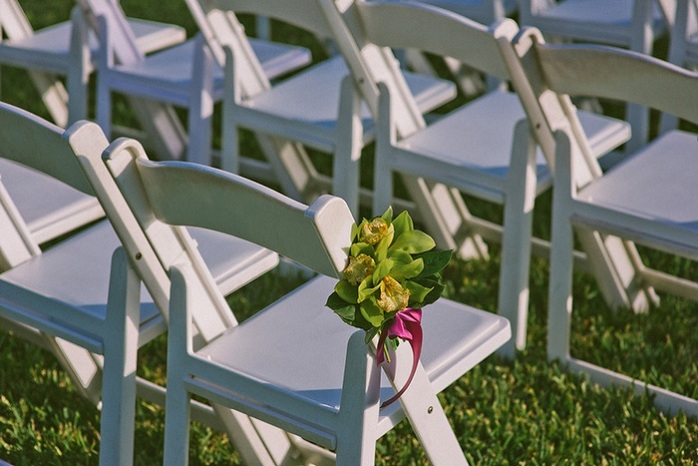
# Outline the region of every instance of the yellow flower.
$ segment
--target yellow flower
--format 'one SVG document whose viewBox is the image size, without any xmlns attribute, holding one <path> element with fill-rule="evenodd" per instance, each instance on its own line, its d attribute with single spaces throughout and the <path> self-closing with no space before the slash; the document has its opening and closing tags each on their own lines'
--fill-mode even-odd
<svg viewBox="0 0 698 466">
<path fill-rule="evenodd" d="M 360 241 L 364 242 L 371 245 L 375 245 L 384 237 L 389 233 L 389 224 L 382 218 L 378 217 L 368 221 L 363 221 L 360 233 Z"/>
<path fill-rule="evenodd" d="M 381 280 L 380 289 L 380 298 L 377 302 L 378 306 L 385 312 L 395 312 L 403 309 L 408 306 L 409 296 L 409 289 L 403 288 L 401 284 L 390 276 L 386 276 Z"/>
<path fill-rule="evenodd" d="M 364 279 L 372 274 L 375 268 L 375 261 L 369 256 L 363 253 L 356 256 L 358 257 L 349 256 L 349 263 L 343 272 L 346 279 L 350 284 L 355 286 L 361 283 Z"/>
</svg>

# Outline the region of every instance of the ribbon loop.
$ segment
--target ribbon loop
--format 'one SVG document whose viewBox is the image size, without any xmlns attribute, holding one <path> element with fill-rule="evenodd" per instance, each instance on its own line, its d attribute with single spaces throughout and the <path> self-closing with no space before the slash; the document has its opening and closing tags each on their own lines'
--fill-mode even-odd
<svg viewBox="0 0 698 466">
<path fill-rule="evenodd" d="M 422 314 L 421 309 L 406 308 L 397 312 L 390 325 L 385 327 L 380 334 L 376 355 L 376 362 L 379 365 L 385 362 L 385 343 L 388 338 L 394 338 L 398 337 L 406 341 L 410 344 L 413 355 L 413 362 L 411 371 L 406 383 L 395 395 L 381 405 L 381 408 L 388 406 L 398 399 L 407 389 L 411 383 L 419 363 L 422 348 L 423 334 L 421 323 Z"/>
</svg>

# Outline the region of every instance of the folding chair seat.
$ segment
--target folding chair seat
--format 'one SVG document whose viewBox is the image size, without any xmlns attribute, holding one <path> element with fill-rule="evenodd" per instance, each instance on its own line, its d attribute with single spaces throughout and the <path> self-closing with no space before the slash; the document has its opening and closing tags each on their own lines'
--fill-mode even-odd
<svg viewBox="0 0 698 466">
<path fill-rule="evenodd" d="M 571 353 L 572 277 L 572 250 L 575 233 L 593 231 L 601 237 L 621 237 L 630 249 L 635 243 L 673 255 L 694 260 L 698 259 L 698 205 L 695 201 L 698 193 L 693 175 L 698 171 L 698 143 L 696 134 L 677 130 L 666 132 L 628 156 L 624 162 L 605 173 L 598 170 L 591 173 L 579 169 L 580 156 L 588 156 L 588 141 L 576 130 L 578 126 L 568 96 L 591 96 L 641 104 L 686 120 L 694 124 L 698 123 L 698 109 L 693 98 L 698 87 L 698 75 L 665 62 L 629 51 L 599 46 L 547 45 L 538 31 L 532 30 L 520 37 L 517 46 L 531 89 L 524 100 L 528 113 L 541 122 L 539 137 L 554 138 L 556 158 L 549 302 L 548 339 L 548 358 L 558 360 L 572 371 L 586 373 L 595 381 L 605 384 L 631 385 L 638 394 L 653 393 L 655 404 L 675 413 L 680 409 L 692 416 L 698 415 L 698 401 L 651 385 L 577 358 Z M 692 277 L 680 278 L 663 271 L 653 270 L 642 255 L 636 254 L 639 281 L 658 291 L 698 300 L 698 286 Z M 562 119 L 564 114 L 566 120 L 550 127 L 553 119 Z"/>
<path fill-rule="evenodd" d="M 4 34 L 7 38 L 0 40 L 0 64 L 29 69 L 29 74 L 54 121 L 62 127 L 88 117 L 88 96 L 87 79 L 94 69 L 96 53 L 98 45 L 95 34 L 87 30 L 82 16 L 77 8 L 73 9 L 70 21 L 61 23 L 34 31 L 25 14 L 17 0 L 1 0 L 0 5 L 0 37 Z M 145 54 L 180 42 L 185 39 L 185 30 L 178 26 L 131 18 L 127 20 L 134 33 L 137 47 Z M 55 76 L 66 76 L 66 89 Z"/>
<path fill-rule="evenodd" d="M 22 216 L 34 241 L 38 244 L 42 244 L 60 237 L 103 217 L 104 213 L 97 199 L 72 188 L 48 176 L 6 159 L 0 157 L 0 182 L 8 192 L 10 197 Z"/>
<path fill-rule="evenodd" d="M 349 62 L 356 82 L 367 81 L 378 90 L 371 95 L 371 85 L 362 86 L 367 101 L 373 103 L 379 117 L 374 174 L 374 213 L 383 211 L 394 200 L 393 177 L 400 174 L 408 187 L 426 183 L 441 194 L 435 206 L 445 197 L 460 206 L 460 211 L 443 210 L 443 222 L 426 222 L 435 237 L 445 238 L 447 247 L 463 252 L 469 242 L 479 247 L 482 257 L 487 257 L 487 249 L 478 245 L 483 238 L 502 242 L 502 261 L 497 309 L 512 322 L 515 338 L 503 349 L 509 356 L 525 346 L 528 303 L 528 274 L 532 244 L 531 219 L 536 197 L 551 186 L 552 180 L 546 161 L 553 153 L 535 148 L 530 136 L 525 113 L 516 94 L 497 89 L 475 98 L 428 125 L 414 114 L 410 120 L 405 109 L 412 107 L 411 96 L 403 91 L 395 73 L 379 72 L 396 65 L 378 57 L 358 44 L 370 44 L 381 47 L 413 47 L 437 56 L 449 56 L 472 68 L 507 82 L 509 75 L 499 49 L 501 44 L 507 44 L 519 31 L 513 20 L 501 20 L 489 28 L 449 12 L 418 3 L 390 1 L 356 1 L 342 10 L 330 0 L 321 3 L 334 19 L 337 42 Z M 626 123 L 587 112 L 580 112 L 583 130 L 588 134 L 594 156 L 604 155 L 625 142 L 630 134 Z M 503 206 L 503 225 L 470 215 L 462 193 Z M 419 206 L 422 217 L 435 209 L 431 206 Z M 363 69 L 372 70 L 375 80 L 363 73 Z M 536 247 L 541 250 L 545 243 L 536 238 Z M 433 31 L 426 37 L 418 31 L 425 30 Z M 387 20 L 392 17 L 400 18 L 400 22 Z"/>
<path fill-rule="evenodd" d="M 331 33 L 314 0 L 295 2 L 283 8 L 273 1 L 226 1 L 208 2 L 186 0 L 218 61 L 226 66 L 226 77 L 229 81 L 223 105 L 223 127 L 222 168 L 234 172 L 243 169 L 244 160 L 239 155 L 238 130 L 243 128 L 253 131 L 262 142 L 262 147 L 286 193 L 293 197 L 309 201 L 330 188 L 333 193 L 347 200 L 353 211 L 358 211 L 359 197 L 359 162 L 362 148 L 373 139 L 374 126 L 370 113 L 354 91 L 342 56 L 331 57 L 285 80 L 272 84 L 259 71 L 259 65 L 250 53 L 246 37 L 241 34 L 235 15 L 247 13 L 279 20 L 304 30 L 316 37 L 331 37 Z M 405 72 L 405 78 L 414 93 L 420 112 L 427 112 L 449 100 L 455 95 L 455 86 L 449 81 Z M 333 154 L 333 174 L 330 182 L 318 174 L 302 145 Z"/>
<path fill-rule="evenodd" d="M 101 44 L 99 60 L 100 71 L 97 82 L 97 121 L 108 135 L 111 130 L 111 93 L 120 93 L 141 99 L 147 99 L 188 109 L 188 130 L 189 136 L 186 158 L 191 161 L 207 164 L 211 164 L 211 121 L 214 103 L 222 100 L 223 88 L 223 69 L 213 62 L 200 37 L 150 55 L 134 53 L 134 33 L 119 15 L 117 6 L 106 0 L 84 0 L 87 11 L 95 21 L 97 16 L 101 16 Z M 310 52 L 305 48 L 256 39 L 251 41 L 253 52 L 259 57 L 263 71 L 268 78 L 272 79 L 308 64 L 311 59 Z"/>
<path fill-rule="evenodd" d="M 673 0 L 616 0 L 609 2 L 602 0 L 563 0 L 558 2 L 551 0 L 520 0 L 519 18 L 521 26 L 530 26 L 538 28 L 548 39 L 597 43 L 627 48 L 641 53 L 652 55 L 654 41 L 673 26 Z M 628 147 L 630 151 L 646 142 L 649 136 L 649 111 L 640 107 L 632 106 L 628 108 L 626 117 L 633 129 L 633 135 Z"/>
<path fill-rule="evenodd" d="M 106 220 L 93 225 L 41 252 L 6 190 L 0 190 L 0 264 L 7 270 L 0 275 L 0 317 L 2 327 L 53 351 L 74 382 L 79 393 L 102 407 L 100 458 L 101 464 L 128 464 L 132 461 L 135 384 L 156 391 L 152 384 L 135 379 L 136 350 L 165 330 L 169 293 L 152 278 L 144 282 L 150 295 L 141 286 L 129 263 L 150 260 L 145 254 L 127 258 L 119 248 L 119 238 Z M 5 158 L 25 165 L 54 178 L 87 195 L 93 192 L 75 157 L 90 155 L 97 160 L 109 143 L 95 124 L 79 123 L 65 131 L 28 113 L 5 104 L 0 104 L 0 154 Z M 277 254 L 240 240 L 203 230 L 192 231 L 215 275 L 214 284 L 226 293 L 238 288 L 276 265 L 278 261 Z M 210 326 L 223 325 L 227 317 L 210 314 L 197 317 Z M 183 230 L 181 236 L 191 240 Z M 123 236 L 124 241 L 137 241 Z"/>
<path fill-rule="evenodd" d="M 233 326 L 198 351 L 192 347 L 191 311 L 225 305 L 205 269 L 198 266 L 197 254 L 180 255 L 168 270 L 172 280 L 168 358 L 165 455 L 164 464 L 186 464 L 188 459 L 189 396 L 194 393 L 272 424 L 336 452 L 338 464 L 373 464 L 376 439 L 406 415 L 422 440 L 431 460 L 437 464 L 464 464 L 464 456 L 435 395 L 500 346 L 511 335 L 507 319 L 442 298 L 424 309 L 424 349 L 421 368 L 399 402 L 379 409 L 378 402 L 394 394 L 387 376 L 381 377 L 372 351 L 368 351 L 364 331 L 350 328 L 324 304 L 346 264 L 353 218 L 344 200 L 328 195 L 321 196 L 309 207 L 255 183 L 222 170 L 179 162 L 150 162 L 142 153 L 114 144 L 108 151 L 107 165 L 136 217 L 167 225 L 193 224 L 240 237 L 270 248 L 322 274 L 241 323 Z M 391 359 L 397 366 L 385 371 L 399 387 L 413 361 L 405 343 Z M 159 239 L 149 234 L 150 228 L 141 228 L 155 248 Z M 209 209 L 213 201 L 220 209 Z"/>
</svg>

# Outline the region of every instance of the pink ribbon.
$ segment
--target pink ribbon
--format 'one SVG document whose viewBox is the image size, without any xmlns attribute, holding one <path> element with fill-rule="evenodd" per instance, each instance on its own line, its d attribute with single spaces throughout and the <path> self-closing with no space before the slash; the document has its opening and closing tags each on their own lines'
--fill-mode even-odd
<svg viewBox="0 0 698 466">
<path fill-rule="evenodd" d="M 418 366 L 422 348 L 423 334 L 421 323 L 422 314 L 421 309 L 406 308 L 396 313 L 391 324 L 382 331 L 379 338 L 376 355 L 377 364 L 382 364 L 385 360 L 384 346 L 387 338 L 393 338 L 398 337 L 410 343 L 413 354 L 413 363 L 411 372 L 405 385 L 391 398 L 382 404 L 381 408 L 388 406 L 398 399 L 408 388 L 416 372 Z"/>
</svg>

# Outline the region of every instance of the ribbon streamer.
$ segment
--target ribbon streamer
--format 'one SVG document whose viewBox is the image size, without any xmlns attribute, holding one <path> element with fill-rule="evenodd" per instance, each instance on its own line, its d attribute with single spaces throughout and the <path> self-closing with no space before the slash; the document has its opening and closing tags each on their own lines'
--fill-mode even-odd
<svg viewBox="0 0 698 466">
<path fill-rule="evenodd" d="M 396 313 L 391 324 L 383 329 L 380 335 L 376 355 L 376 360 L 378 365 L 382 364 L 385 360 L 385 350 L 384 350 L 386 339 L 398 337 L 408 342 L 412 348 L 413 358 L 413 363 L 411 372 L 404 386 L 391 398 L 382 404 L 381 408 L 386 407 L 398 399 L 408 388 L 416 372 L 418 366 L 422 348 L 423 334 L 421 323 L 422 314 L 421 309 L 406 308 Z"/>
</svg>

